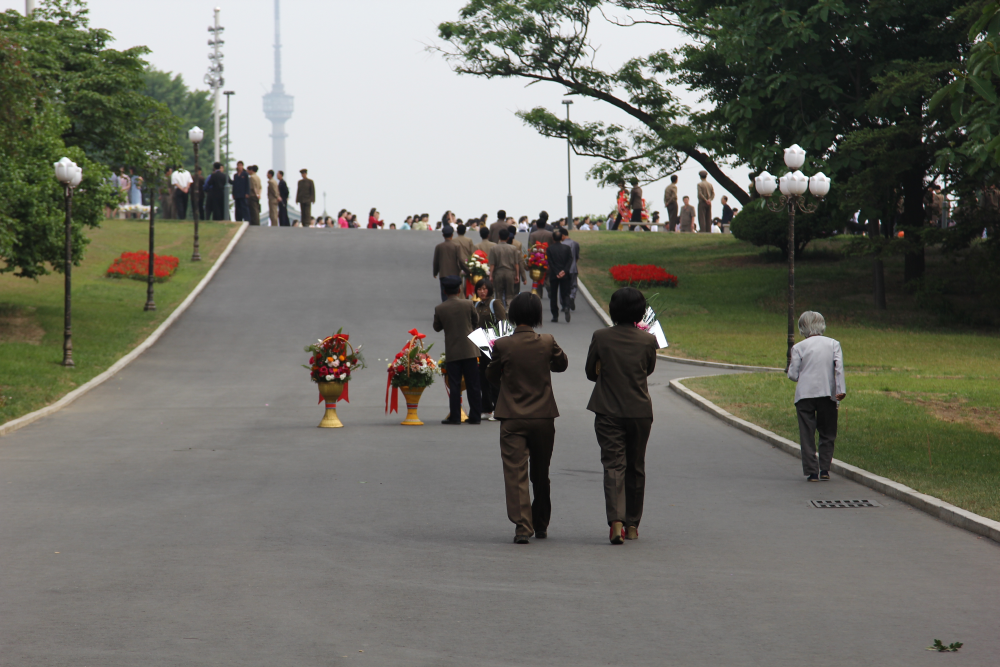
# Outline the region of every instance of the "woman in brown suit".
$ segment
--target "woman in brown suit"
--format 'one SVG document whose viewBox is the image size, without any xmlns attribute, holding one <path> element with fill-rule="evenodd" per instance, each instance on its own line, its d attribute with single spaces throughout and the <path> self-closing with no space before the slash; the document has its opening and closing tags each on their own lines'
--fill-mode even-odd
<svg viewBox="0 0 1000 667">
<path fill-rule="evenodd" d="M 526 545 L 533 532 L 536 538 L 546 538 L 551 513 L 550 486 L 548 471 L 554 443 L 554 419 L 559 416 L 551 385 L 551 372 L 564 372 L 569 360 L 551 335 L 535 333 L 534 329 L 542 323 L 542 303 L 537 295 L 522 292 L 512 300 L 509 307 L 509 319 L 516 327 L 514 333 L 495 342 L 492 359 L 487 371 L 489 381 L 500 388 L 494 414 L 501 422 L 500 440 L 508 518 L 516 525 L 514 543 Z M 535 499 L 532 504 L 528 486 L 529 477 L 533 488 Z"/>
<path fill-rule="evenodd" d="M 604 489 L 611 544 L 622 544 L 625 539 L 638 539 L 638 526 L 642 515 L 645 479 L 644 458 L 653 419 L 652 407 L 647 385 L 647 377 L 654 371 L 657 347 L 656 337 L 636 327 L 644 316 L 647 306 L 644 296 L 636 288 L 626 287 L 616 291 L 610 300 L 609 309 L 614 326 L 594 332 L 586 363 L 587 378 L 596 383 L 588 408 L 595 413 L 595 429 L 604 469 Z"/>
<path fill-rule="evenodd" d="M 507 313 L 501 300 L 494 297 L 494 290 L 492 282 L 486 277 L 478 281 L 475 286 L 476 293 L 480 301 L 476 303 L 475 311 L 479 319 L 479 327 L 486 329 L 495 327 L 498 323 L 507 319 Z M 490 358 L 483 354 L 479 356 L 480 384 L 482 392 L 482 418 L 492 421 L 497 421 L 493 415 L 498 394 L 498 389 L 487 380 L 486 373 Z"/>
</svg>

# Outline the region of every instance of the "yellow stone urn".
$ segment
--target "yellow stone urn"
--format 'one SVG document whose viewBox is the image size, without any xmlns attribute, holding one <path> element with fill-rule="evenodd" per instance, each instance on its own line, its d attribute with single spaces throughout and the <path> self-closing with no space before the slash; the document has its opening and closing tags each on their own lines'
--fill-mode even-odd
<svg viewBox="0 0 1000 667">
<path fill-rule="evenodd" d="M 538 287 L 544 283 L 547 271 L 539 268 L 532 268 L 530 271 L 530 275 L 532 279 L 532 289 L 531 293 L 537 295 L 539 294 Z"/>
<path fill-rule="evenodd" d="M 325 402 L 325 414 L 318 426 L 320 428 L 342 428 L 344 425 L 339 419 L 336 408 L 336 404 L 343 392 L 345 383 L 338 381 L 332 382 L 317 382 L 319 391 Z"/>
<path fill-rule="evenodd" d="M 401 423 L 401 425 L 423 425 L 423 423 L 419 418 L 417 409 L 420 398 L 425 388 L 423 387 L 416 388 L 406 387 L 399 388 L 403 394 L 406 402 L 407 412 L 406 418 Z"/>
</svg>

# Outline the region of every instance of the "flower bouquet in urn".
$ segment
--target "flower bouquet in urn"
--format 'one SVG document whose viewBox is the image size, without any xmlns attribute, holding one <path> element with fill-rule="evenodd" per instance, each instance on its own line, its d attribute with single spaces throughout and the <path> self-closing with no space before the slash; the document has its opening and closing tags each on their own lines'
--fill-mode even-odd
<svg viewBox="0 0 1000 667">
<path fill-rule="evenodd" d="M 434 376 L 439 372 L 436 361 L 428 354 L 433 345 L 425 347 L 423 342 L 427 335 L 419 333 L 417 329 L 412 329 L 408 332 L 411 337 L 401 350 L 389 364 L 387 369 L 388 377 L 386 393 L 386 414 L 398 411 L 398 391 L 402 390 L 407 403 L 408 413 L 402 425 L 421 425 L 417 413 L 417 404 L 424 389 L 434 383 Z"/>
<path fill-rule="evenodd" d="M 303 349 L 311 353 L 308 366 L 302 366 L 309 370 L 312 381 L 317 383 L 320 394 L 320 402 L 326 401 L 326 413 L 319 426 L 334 428 L 343 426 L 336 413 L 336 402 L 342 399 L 349 403 L 347 384 L 353 372 L 366 366 L 361 350 L 361 345 L 356 350 L 349 341 L 349 336 L 340 329 L 337 333 Z"/>
<path fill-rule="evenodd" d="M 536 242 L 530 249 L 527 262 L 532 280 L 532 293 L 537 295 L 539 285 L 544 285 L 548 267 L 547 253 L 548 243 L 542 242 Z"/>
</svg>

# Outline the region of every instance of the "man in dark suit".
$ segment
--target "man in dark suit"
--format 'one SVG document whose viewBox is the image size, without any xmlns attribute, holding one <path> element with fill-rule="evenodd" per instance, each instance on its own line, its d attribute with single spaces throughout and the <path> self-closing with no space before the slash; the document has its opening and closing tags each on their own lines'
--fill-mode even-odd
<svg viewBox="0 0 1000 667">
<path fill-rule="evenodd" d="M 228 180 L 223 170 L 223 165 L 219 162 L 215 162 L 213 166 L 213 172 L 209 177 L 206 186 L 206 199 L 208 206 L 208 211 L 211 215 L 212 220 L 221 221 L 225 219 L 225 190 Z"/>
<path fill-rule="evenodd" d="M 516 326 L 514 333 L 495 342 L 491 362 L 487 369 L 487 378 L 499 391 L 494 416 L 501 421 L 500 441 L 508 519 L 516 525 L 514 543 L 527 545 L 532 532 L 538 538 L 545 538 L 551 515 L 550 482 L 548 473 L 554 442 L 554 419 L 560 415 L 552 392 L 551 372 L 564 372 L 568 366 L 568 358 L 551 335 L 535 333 L 534 328 L 541 325 L 542 305 L 537 295 L 522 292 L 512 300 L 507 318 Z M 529 478 L 534 491 L 534 503 L 529 492 Z"/>
<path fill-rule="evenodd" d="M 570 247 L 562 244 L 562 230 L 558 229 L 553 233 L 553 241 L 549 244 L 547 249 L 550 305 L 552 316 L 552 322 L 558 322 L 560 309 L 564 311 L 566 322 L 570 322 L 571 318 L 570 301 L 570 293 L 572 280 L 569 273 L 574 261 Z"/>
<path fill-rule="evenodd" d="M 480 349 L 467 337 L 479 326 L 474 302 L 460 297 L 462 280 L 456 276 L 449 276 L 440 280 L 448 298 L 435 308 L 433 327 L 435 331 L 445 331 L 445 345 L 446 369 L 449 388 L 449 399 L 450 415 L 442 424 L 461 424 L 461 384 L 464 376 L 469 402 L 468 424 L 481 424 L 482 409 L 478 359 Z"/>
<path fill-rule="evenodd" d="M 657 345 L 656 338 L 635 325 L 643 319 L 647 305 L 642 293 L 635 288 L 624 287 L 613 294 L 609 304 L 610 316 L 615 325 L 594 332 L 585 368 L 588 379 L 596 383 L 588 407 L 595 415 L 595 429 L 604 469 L 604 489 L 611 544 L 622 544 L 624 539 L 638 539 L 638 526 L 642 517 L 645 481 L 644 457 L 653 419 L 652 406 L 646 379 L 655 369 Z"/>
<path fill-rule="evenodd" d="M 290 193 L 287 182 L 284 178 L 284 171 L 277 171 L 279 197 L 278 208 L 278 217 L 280 226 L 290 226 L 290 222 L 287 209 Z"/>
<path fill-rule="evenodd" d="M 442 303 L 447 299 L 447 293 L 445 289 L 445 279 L 454 278 L 460 281 L 463 275 L 472 276 L 462 256 L 462 247 L 453 241 L 454 230 L 450 225 L 444 227 L 442 231 L 444 241 L 435 247 L 433 259 L 433 274 L 436 279 L 440 274 L 440 283 Z"/>
<path fill-rule="evenodd" d="M 580 253 L 580 247 L 578 243 L 570 237 L 570 230 L 569 227 L 562 229 L 562 238 L 561 243 L 571 249 L 572 261 L 569 271 L 570 285 L 569 303 L 568 303 L 570 310 L 575 310 L 575 299 L 578 289 L 578 265 Z"/>
<path fill-rule="evenodd" d="M 497 214 L 498 218 L 495 222 L 490 225 L 490 231 L 489 240 L 494 243 L 498 243 L 500 240 L 500 230 L 507 228 L 508 224 L 506 220 L 507 215 L 505 210 L 499 210 Z"/>
<path fill-rule="evenodd" d="M 232 195 L 234 203 L 234 213 L 236 221 L 250 221 L 249 207 L 247 198 L 250 191 L 250 185 L 249 174 L 244 168 L 244 162 L 238 161 L 236 167 L 236 173 L 232 179 Z"/>
<path fill-rule="evenodd" d="M 298 183 L 296 201 L 300 205 L 301 219 L 301 223 L 304 228 L 310 226 L 311 216 L 311 206 L 316 200 L 315 186 L 312 180 L 308 178 L 307 169 L 300 169 L 301 178 Z"/>
</svg>

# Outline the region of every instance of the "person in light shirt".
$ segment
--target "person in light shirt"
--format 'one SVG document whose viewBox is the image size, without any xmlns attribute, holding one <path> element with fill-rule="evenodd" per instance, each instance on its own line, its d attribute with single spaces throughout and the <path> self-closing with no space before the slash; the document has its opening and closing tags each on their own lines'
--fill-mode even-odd
<svg viewBox="0 0 1000 667">
<path fill-rule="evenodd" d="M 797 382 L 794 400 L 799 424 L 803 473 L 809 482 L 826 481 L 830 479 L 829 472 L 833 457 L 837 428 L 839 402 L 846 397 L 843 356 L 839 342 L 824 335 L 826 326 L 823 316 L 815 311 L 806 311 L 798 318 L 799 333 L 806 339 L 793 346 L 787 374 L 790 380 Z M 818 464 L 815 438 L 817 430 L 819 434 Z"/>
<path fill-rule="evenodd" d="M 173 173 L 171 177 L 171 183 L 174 187 L 173 195 L 176 219 L 181 220 L 185 220 L 187 211 L 189 190 L 193 180 L 189 172 L 180 165 Z"/>
</svg>

